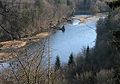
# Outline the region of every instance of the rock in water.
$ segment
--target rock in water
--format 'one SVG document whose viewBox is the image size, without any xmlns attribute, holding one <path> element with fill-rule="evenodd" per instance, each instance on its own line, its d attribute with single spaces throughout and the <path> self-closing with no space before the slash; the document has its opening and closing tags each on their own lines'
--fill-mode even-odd
<svg viewBox="0 0 120 84">
<path fill-rule="evenodd" d="M 61 29 L 64 34 L 65 31 L 65 27 L 64 25 Z"/>
</svg>

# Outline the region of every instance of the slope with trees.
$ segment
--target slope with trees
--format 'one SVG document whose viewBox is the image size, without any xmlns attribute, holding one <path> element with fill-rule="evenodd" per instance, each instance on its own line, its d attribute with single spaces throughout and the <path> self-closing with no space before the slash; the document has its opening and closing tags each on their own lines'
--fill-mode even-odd
<svg viewBox="0 0 120 84">
<path fill-rule="evenodd" d="M 46 31 L 50 28 L 50 24 L 52 24 L 52 26 L 55 26 L 59 20 L 59 23 L 62 19 L 67 17 L 71 14 L 72 2 L 71 0 L 64 0 L 66 1 L 60 0 L 29 0 L 31 1 L 23 0 L 9 0 L 11 1 L 6 0 L 2 0 L 1 2 L 0 0 L 1 5 L 0 10 L 0 19 L 1 21 L 0 26 L 1 24 L 0 31 L 0 39 L 1 41 L 5 40 L 14 39 L 18 39 L 22 37 L 27 37 L 29 34 L 29 36 L 35 34 L 39 32 Z"/>
<path fill-rule="evenodd" d="M 89 45 L 85 50 L 84 48 L 83 52 L 78 54 L 76 58 L 75 59 L 73 54 L 70 55 L 68 62 L 68 64 L 64 64 L 62 67 L 61 65 L 59 57 L 56 58 L 56 61 L 55 66 L 48 69 L 48 67 L 44 67 L 44 61 L 46 65 L 46 59 L 45 61 L 43 52 L 47 50 L 44 49 L 45 46 L 42 47 L 44 48 L 40 48 L 38 52 L 39 54 L 40 55 L 37 54 L 31 58 L 27 56 L 25 56 L 29 54 L 25 54 L 22 59 L 16 58 L 18 60 L 13 63 L 13 62 L 10 63 L 11 65 L 9 69 L 5 69 L 5 70 L 2 74 L 2 76 L 7 82 L 15 84 L 41 84 L 39 83 L 46 84 L 91 84 L 119 84 L 120 82 L 120 55 L 119 51 L 120 47 L 119 41 L 120 41 L 119 35 L 120 27 L 120 7 L 111 10 L 111 11 L 105 19 L 101 18 L 97 23 L 97 30 L 96 28 L 97 36 L 96 43 L 94 48 L 89 48 Z M 62 2 L 58 0 L 56 3 L 64 3 Z M 58 4 L 57 7 L 59 6 Z"/>
</svg>

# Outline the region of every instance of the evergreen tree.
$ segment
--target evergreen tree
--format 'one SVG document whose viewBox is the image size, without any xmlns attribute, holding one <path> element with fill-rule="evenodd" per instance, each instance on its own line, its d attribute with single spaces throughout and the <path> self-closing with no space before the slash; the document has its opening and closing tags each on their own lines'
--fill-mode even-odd
<svg viewBox="0 0 120 84">
<path fill-rule="evenodd" d="M 87 46 L 85 59 L 86 63 L 89 64 L 90 58 L 90 51 L 89 46 Z"/>
<path fill-rule="evenodd" d="M 86 58 L 89 54 L 90 48 L 88 47 L 90 46 L 87 46 L 86 54 Z"/>
<path fill-rule="evenodd" d="M 73 53 L 71 53 L 69 57 L 68 63 L 67 74 L 68 83 L 70 84 L 74 84 L 74 80 L 76 75 L 76 68 L 74 60 Z"/>
<path fill-rule="evenodd" d="M 67 0 L 67 6 L 70 6 L 71 5 L 71 1 L 69 0 Z"/>
<path fill-rule="evenodd" d="M 60 4 L 61 2 L 61 0 L 54 0 L 56 4 Z"/>
<path fill-rule="evenodd" d="M 93 68 L 93 61 L 92 63 L 93 58 L 90 52 L 90 49 L 88 45 L 86 51 L 85 55 L 86 53 L 85 58 L 85 70 L 87 71 L 91 71 Z"/>
<path fill-rule="evenodd" d="M 60 63 L 60 59 L 58 55 L 56 58 L 55 67 L 55 71 L 60 69 L 61 64 Z"/>
<path fill-rule="evenodd" d="M 69 57 L 68 64 L 69 65 L 73 65 L 74 64 L 74 60 L 73 53 L 71 53 Z"/>
</svg>

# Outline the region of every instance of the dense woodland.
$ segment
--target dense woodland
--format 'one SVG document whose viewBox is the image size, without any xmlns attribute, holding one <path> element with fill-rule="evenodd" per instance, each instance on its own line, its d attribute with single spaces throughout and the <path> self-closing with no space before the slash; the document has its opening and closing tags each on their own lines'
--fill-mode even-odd
<svg viewBox="0 0 120 84">
<path fill-rule="evenodd" d="M 0 32 L 0 40 L 2 40 L 19 39 L 22 37 L 25 37 L 36 34 L 36 33 L 44 31 L 48 31 L 48 29 L 52 26 L 56 26 L 56 25 L 58 21 L 60 22 L 65 19 L 65 18 L 70 16 L 73 6 L 72 1 L 70 0 L 1 0 L 0 3 L 1 7 L 0 8 L 0 21 L 1 19 L 0 27 L 1 25 Z"/>
<path fill-rule="evenodd" d="M 92 14 L 99 13 L 106 12 L 110 11 L 108 6 L 106 5 L 106 1 L 108 0 L 76 0 L 76 12 L 77 10 L 76 14 L 83 13 L 83 14 L 86 13 Z"/>
<path fill-rule="evenodd" d="M 10 67 L 2 72 L 0 76 L 1 77 L 0 79 L 4 80 L 4 84 L 120 84 L 120 50 L 120 44 L 119 40 L 120 40 L 119 36 L 120 26 L 120 8 L 119 6 L 114 8 L 115 9 L 110 9 L 106 3 L 105 5 L 105 0 L 75 0 L 81 4 L 76 3 L 71 0 L 36 0 L 36 10 L 32 10 L 32 8 L 29 10 L 21 10 L 21 11 L 17 9 L 16 12 L 11 10 L 8 12 L 0 7 L 1 8 L 3 12 L 0 11 L 1 12 L 0 14 L 5 13 L 6 18 L 2 16 L 1 19 L 3 23 L 0 24 L 1 28 L 0 35 L 0 39 L 3 39 L 3 37 L 11 38 L 8 36 L 14 37 L 14 33 L 21 37 L 27 36 L 23 33 L 29 33 L 26 35 L 30 35 L 31 34 L 30 30 L 33 29 L 35 34 L 38 30 L 42 31 L 46 31 L 46 29 L 44 30 L 40 28 L 49 28 L 47 24 L 49 21 L 54 23 L 55 20 L 55 22 L 61 19 L 61 15 L 64 18 L 69 17 L 70 17 L 75 8 L 76 11 L 81 11 L 85 10 L 90 11 L 92 7 L 93 8 L 97 9 L 91 12 L 93 13 L 104 12 L 109 12 L 107 17 L 104 19 L 100 19 L 97 23 L 97 30 L 96 28 L 97 36 L 96 43 L 94 48 L 89 48 L 89 45 L 88 47 L 83 49 L 83 51 L 76 56 L 74 56 L 74 53 L 71 53 L 69 57 L 68 63 L 64 64 L 62 64 L 61 59 L 57 55 L 56 60 L 54 66 L 50 66 L 50 63 L 49 58 L 46 60 L 46 57 L 43 55 L 45 46 L 44 44 L 45 40 L 38 45 L 43 45 L 36 53 L 34 57 L 31 57 L 27 54 L 23 54 L 22 59 L 18 56 L 14 62 L 10 62 Z M 15 12 L 15 13 L 12 18 L 12 14 L 11 12 Z M 33 13 L 37 14 L 35 17 Z M 11 17 L 9 17 L 9 14 L 11 14 Z M 7 24 L 7 27 L 5 27 L 5 24 Z M 44 62 L 48 60 L 48 63 Z M 31 12 L 31 10 L 34 11 L 36 12 Z M 29 20 L 31 22 L 28 22 L 28 18 Z M 19 23 L 20 20 L 24 20 L 20 22 Z M 15 17 L 15 16 L 19 16 L 20 17 Z M 33 18 L 30 16 L 34 16 L 34 17 Z M 32 24 L 30 23 L 35 23 L 36 24 Z M 18 12 L 20 11 L 20 15 Z M 55 11 L 58 10 L 60 11 Z M 8 21 L 11 20 L 10 22 Z M 20 23 L 19 25 L 17 24 Z"/>
</svg>

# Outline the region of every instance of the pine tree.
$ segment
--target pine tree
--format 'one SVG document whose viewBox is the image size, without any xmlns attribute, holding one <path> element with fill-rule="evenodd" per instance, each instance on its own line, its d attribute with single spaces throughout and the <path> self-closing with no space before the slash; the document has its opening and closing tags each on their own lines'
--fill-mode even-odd
<svg viewBox="0 0 120 84">
<path fill-rule="evenodd" d="M 89 58 L 90 54 L 90 50 L 88 45 L 86 51 L 85 55 L 86 54 L 85 60 L 87 63 L 91 60 Z"/>
<path fill-rule="evenodd" d="M 74 64 L 74 60 L 73 53 L 71 53 L 69 57 L 68 63 L 68 67 L 69 66 Z"/>
<path fill-rule="evenodd" d="M 86 54 L 86 58 L 89 54 L 90 48 L 88 47 L 90 46 L 87 46 Z"/>
<path fill-rule="evenodd" d="M 70 6 L 71 5 L 71 1 L 69 0 L 67 0 L 67 6 Z"/>
<path fill-rule="evenodd" d="M 92 64 L 93 66 L 91 59 L 92 61 L 92 55 L 91 55 L 89 46 L 88 45 L 86 51 L 85 55 L 86 53 L 85 60 L 85 70 L 88 71 L 92 70 L 93 68 Z"/>
<path fill-rule="evenodd" d="M 55 71 L 59 70 L 61 65 L 60 63 L 60 59 L 58 55 L 56 58 L 55 67 Z"/>
<path fill-rule="evenodd" d="M 60 4 L 61 2 L 61 0 L 54 0 L 56 4 Z"/>
<path fill-rule="evenodd" d="M 68 82 L 69 84 L 73 84 L 74 82 L 74 81 L 76 74 L 76 68 L 74 60 L 73 53 L 71 53 L 69 57 L 68 63 L 67 74 Z"/>
</svg>

